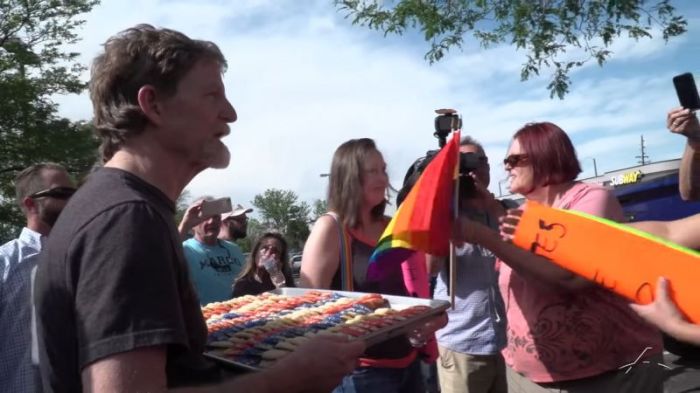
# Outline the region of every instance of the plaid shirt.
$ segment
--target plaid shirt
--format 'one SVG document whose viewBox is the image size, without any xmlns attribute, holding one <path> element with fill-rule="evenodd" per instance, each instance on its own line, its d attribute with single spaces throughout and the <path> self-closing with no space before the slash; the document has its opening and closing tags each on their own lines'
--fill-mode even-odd
<svg viewBox="0 0 700 393">
<path fill-rule="evenodd" d="M 457 269 L 456 292 L 454 309 L 447 309 L 448 321 L 446 326 L 435 333 L 439 345 L 453 351 L 473 355 L 496 355 L 506 346 L 506 332 L 505 307 L 498 286 L 498 274 L 495 268 L 495 257 L 489 250 L 477 245 L 465 244 L 463 248 L 457 250 Z M 448 288 L 449 277 L 447 269 L 442 269 L 437 279 L 434 298 L 444 300 L 450 300 Z M 484 216 L 481 221 L 493 228 L 497 228 L 497 220 Z"/>
<path fill-rule="evenodd" d="M 32 364 L 32 335 L 31 328 L 33 311 L 31 301 L 31 273 L 37 263 L 42 244 L 42 235 L 24 227 L 19 238 L 0 246 L 0 387 L 3 392 L 36 392 L 41 390 L 38 367 Z"/>
</svg>

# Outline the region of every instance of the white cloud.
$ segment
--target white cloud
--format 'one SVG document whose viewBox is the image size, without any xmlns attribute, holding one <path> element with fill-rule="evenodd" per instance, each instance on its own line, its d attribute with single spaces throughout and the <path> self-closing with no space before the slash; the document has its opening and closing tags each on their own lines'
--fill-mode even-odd
<svg viewBox="0 0 700 393">
<path fill-rule="evenodd" d="M 633 164 L 640 130 L 644 130 L 651 149 L 659 149 L 659 155 L 675 154 L 683 140 L 669 136 L 664 129 L 664 111 L 677 103 L 669 80 L 679 66 L 697 61 L 695 54 L 672 66 L 662 66 L 660 60 L 697 41 L 690 35 L 667 46 L 646 40 L 635 43 L 620 40 L 612 64 L 637 64 L 636 72 L 607 74 L 606 69 L 588 74 L 585 69 L 577 73 L 572 93 L 563 100 L 550 100 L 543 77 L 526 83 L 518 82 L 522 55 L 507 46 L 452 54 L 443 62 L 430 67 L 410 44 L 401 45 L 367 32 L 365 28 L 350 25 L 333 7 L 332 1 L 301 2 L 268 0 L 177 2 L 106 0 L 91 13 L 83 30 L 84 40 L 76 46 L 86 64 L 100 51 L 100 44 L 117 31 L 141 22 L 177 29 L 193 37 L 215 41 L 230 61 L 225 80 L 228 96 L 240 115 L 226 141 L 232 152 L 232 165 L 226 170 L 208 170 L 196 177 L 188 188 L 192 194 L 230 195 L 238 203 L 248 204 L 254 195 L 268 188 L 292 189 L 306 201 L 324 197 L 326 180 L 318 175 L 327 172 L 334 149 L 347 138 L 374 137 L 388 162 L 392 184 L 400 187 L 406 168 L 417 157 L 438 145 L 433 136 L 433 108 L 453 107 L 463 112 L 465 131 L 483 142 L 492 160 L 492 190 L 498 190 L 498 180 L 503 178 L 501 161 L 513 132 L 528 121 L 547 120 L 561 125 L 577 143 L 580 157 L 596 157 L 600 171 Z M 91 110 L 86 94 L 59 98 L 61 113 L 75 119 L 89 119 Z M 644 64 L 655 65 L 655 73 L 643 72 Z M 585 159 L 586 170 L 592 160 Z"/>
</svg>

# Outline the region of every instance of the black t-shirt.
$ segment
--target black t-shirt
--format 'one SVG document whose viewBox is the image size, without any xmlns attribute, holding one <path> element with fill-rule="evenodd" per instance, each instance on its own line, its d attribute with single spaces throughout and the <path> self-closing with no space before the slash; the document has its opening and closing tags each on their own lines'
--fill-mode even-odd
<svg viewBox="0 0 700 393">
<path fill-rule="evenodd" d="M 262 278 L 262 282 L 255 279 L 252 275 L 240 278 L 234 282 L 232 293 L 231 297 L 237 297 L 247 295 L 257 295 L 276 289 L 274 284 L 268 274 L 261 274 Z M 294 287 L 295 285 L 292 277 L 285 277 L 287 287 Z"/>
<path fill-rule="evenodd" d="M 98 359 L 144 347 L 165 345 L 167 349 L 166 369 L 169 388 L 217 377 L 217 371 L 202 356 L 206 339 L 206 327 L 195 291 L 192 286 L 174 219 L 174 203 L 158 189 L 134 175 L 117 169 L 103 168 L 92 175 L 69 202 L 56 223 L 41 256 L 36 279 L 35 294 L 39 334 L 41 370 L 44 387 L 48 392 L 81 392 L 81 370 Z"/>
</svg>

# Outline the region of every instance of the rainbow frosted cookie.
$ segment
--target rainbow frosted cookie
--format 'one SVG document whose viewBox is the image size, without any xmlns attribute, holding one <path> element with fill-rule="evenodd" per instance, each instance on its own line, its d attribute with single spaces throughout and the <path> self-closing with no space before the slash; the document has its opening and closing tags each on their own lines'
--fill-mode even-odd
<svg viewBox="0 0 700 393">
<path fill-rule="evenodd" d="M 238 363 L 257 368 L 268 367 L 294 350 L 314 335 L 321 334 L 341 335 L 350 339 L 361 338 L 374 332 L 405 320 L 429 309 L 427 306 L 415 306 L 400 310 L 390 309 L 387 301 L 380 294 L 365 294 L 358 297 L 348 297 L 335 293 L 310 290 L 300 296 L 288 296 L 270 293 L 266 293 L 256 296 L 244 296 L 227 301 L 208 304 L 201 309 L 208 325 L 208 345 L 215 350 L 217 354 Z"/>
</svg>

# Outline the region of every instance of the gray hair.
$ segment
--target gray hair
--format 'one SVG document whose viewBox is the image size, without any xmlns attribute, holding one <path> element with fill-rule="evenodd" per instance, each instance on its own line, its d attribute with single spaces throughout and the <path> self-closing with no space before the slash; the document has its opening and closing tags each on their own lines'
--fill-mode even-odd
<svg viewBox="0 0 700 393">
<path fill-rule="evenodd" d="M 460 146 L 465 146 L 469 145 L 477 147 L 481 153 L 485 155 L 485 151 L 483 147 L 480 142 L 479 142 L 474 138 L 468 135 L 466 135 L 461 138 L 460 142 Z"/>
<path fill-rule="evenodd" d="M 14 180 L 16 196 L 16 200 L 21 209 L 23 208 L 22 201 L 24 198 L 35 193 L 43 190 L 45 186 L 42 176 L 44 170 L 54 170 L 67 172 L 65 168 L 59 164 L 50 162 L 45 162 L 32 165 L 26 168 L 19 173 Z"/>
</svg>

